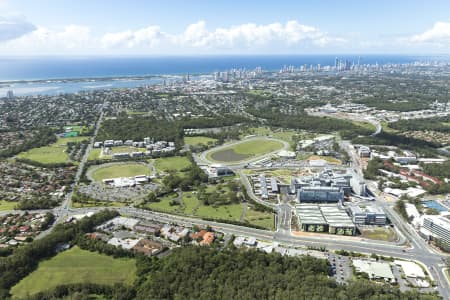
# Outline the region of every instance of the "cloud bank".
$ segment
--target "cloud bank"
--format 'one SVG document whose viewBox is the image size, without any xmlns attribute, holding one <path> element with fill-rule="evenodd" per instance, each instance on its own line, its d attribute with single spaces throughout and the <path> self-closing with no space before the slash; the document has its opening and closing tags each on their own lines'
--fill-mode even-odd
<svg viewBox="0 0 450 300">
<path fill-rule="evenodd" d="M 432 43 L 441 44 L 450 43 L 450 23 L 442 22 L 436 22 L 432 28 L 420 34 L 415 35 L 410 38 L 411 43 Z"/>
<path fill-rule="evenodd" d="M 32 24 L 25 20 L 18 17 L 0 17 L 0 42 L 16 39 L 22 36 L 35 30 L 37 28 Z"/>
<path fill-rule="evenodd" d="M 294 20 L 283 23 L 260 24 L 249 23 L 232 26 L 209 29 L 205 21 L 201 21 L 188 25 L 180 33 L 169 33 L 164 31 L 158 26 L 154 25 L 139 29 L 104 33 L 95 35 L 89 27 L 76 25 L 70 25 L 57 30 L 33 26 L 27 22 L 28 26 L 23 25 L 23 29 L 19 30 L 20 26 L 15 26 L 14 30 L 5 29 L 4 36 L 10 31 L 10 36 L 14 36 L 15 40 L 11 42 L 11 38 L 3 38 L 7 43 L 0 44 L 0 52 L 13 49 L 39 52 L 80 52 L 93 51 L 117 53 L 121 51 L 131 53 L 218 53 L 254 51 L 271 52 L 283 49 L 320 48 L 327 46 L 344 44 L 346 40 L 340 37 L 333 36 L 315 27 L 302 24 Z"/>
</svg>

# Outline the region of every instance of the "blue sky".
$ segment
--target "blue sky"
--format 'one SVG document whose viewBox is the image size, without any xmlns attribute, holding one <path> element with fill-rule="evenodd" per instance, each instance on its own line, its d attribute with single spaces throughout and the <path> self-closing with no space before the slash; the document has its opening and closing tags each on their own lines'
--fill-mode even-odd
<svg viewBox="0 0 450 300">
<path fill-rule="evenodd" d="M 190 1 L 168 0 L 164 1 L 72 0 L 0 0 L 0 55 L 85 54 L 157 55 L 210 54 L 304 54 L 327 53 L 365 53 L 446 54 L 450 49 L 450 1 L 425 0 L 407 1 L 360 1 L 351 0 L 293 1 L 233 1 Z"/>
</svg>

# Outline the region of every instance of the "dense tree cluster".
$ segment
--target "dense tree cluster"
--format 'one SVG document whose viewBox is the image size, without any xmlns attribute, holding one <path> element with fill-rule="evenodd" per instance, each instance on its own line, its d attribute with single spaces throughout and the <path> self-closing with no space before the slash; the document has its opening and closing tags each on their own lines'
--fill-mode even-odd
<svg viewBox="0 0 450 300">
<path fill-rule="evenodd" d="M 264 119 L 266 124 L 270 126 L 305 130 L 322 133 L 340 132 L 345 139 L 356 137 L 360 135 L 368 135 L 372 133 L 372 131 L 366 128 L 356 125 L 349 121 L 332 118 L 320 117 L 307 115 L 305 112 L 298 115 L 289 115 L 281 113 L 277 110 L 266 110 L 248 109 L 247 112 L 259 118 Z"/>
<path fill-rule="evenodd" d="M 437 164 L 423 164 L 422 167 L 425 173 L 426 173 L 432 176 L 440 178 L 450 178 L 450 160 L 447 160 L 441 164 L 435 163 Z"/>
<path fill-rule="evenodd" d="M 433 157 L 436 156 L 436 148 L 440 147 L 439 144 L 409 137 L 404 136 L 392 133 L 384 132 L 384 131 L 376 136 L 360 137 L 355 138 L 351 141 L 355 144 L 378 145 L 385 145 L 396 146 L 403 149 L 408 149 L 416 152 L 421 155 Z"/>
<path fill-rule="evenodd" d="M 134 252 L 126 250 L 121 247 L 117 247 L 109 244 L 101 240 L 93 239 L 85 235 L 78 235 L 74 241 L 75 244 L 81 249 L 90 251 L 97 252 L 111 256 L 115 258 L 124 257 L 134 257 Z"/>
<path fill-rule="evenodd" d="M 415 290 L 403 293 L 397 288 L 386 285 L 375 284 L 365 280 L 351 281 L 348 286 L 342 285 L 337 285 L 335 281 L 329 277 L 329 266 L 327 260 L 321 260 L 306 256 L 299 258 L 283 257 L 278 254 L 267 254 L 255 251 L 228 250 L 220 251 L 204 247 L 196 248 L 187 248 L 174 249 L 172 254 L 157 261 L 149 261 L 141 267 L 141 275 L 150 275 L 137 286 L 137 299 L 340 299 L 344 300 L 353 299 L 396 299 L 441 299 L 436 294 L 421 294 Z"/>
<path fill-rule="evenodd" d="M 401 131 L 414 131 L 423 130 L 421 131 L 427 130 L 441 132 L 446 133 L 450 133 L 450 126 L 443 125 L 442 123 L 450 122 L 450 116 L 446 116 L 448 117 L 434 118 L 418 119 L 400 120 L 395 122 L 389 123 L 389 127 Z"/>
<path fill-rule="evenodd" d="M 135 298 L 135 292 L 133 288 L 121 284 L 109 285 L 103 285 L 91 283 L 80 283 L 78 284 L 73 284 L 61 285 L 46 291 L 40 292 L 29 297 L 28 300 L 70 299 L 85 300 L 90 300 L 95 299 L 97 295 L 103 299 L 126 300 Z"/>
<path fill-rule="evenodd" d="M 207 128 L 224 127 L 231 126 L 237 124 L 243 123 L 247 123 L 251 120 L 242 116 L 230 114 L 224 114 L 226 115 L 211 117 L 185 118 L 184 118 L 176 122 L 179 123 L 181 128 L 185 129 L 192 128 L 196 129 L 197 128 Z"/>
<path fill-rule="evenodd" d="M 379 173 L 379 169 L 383 169 L 384 167 L 383 161 L 378 157 L 375 157 L 369 161 L 367 167 L 363 172 L 364 172 L 364 177 L 365 179 L 374 180 L 378 177 Z"/>
<path fill-rule="evenodd" d="M 142 141 L 146 137 L 152 138 L 156 141 L 160 141 L 162 140 L 175 142 L 178 146 L 182 146 L 182 132 L 178 126 L 175 123 L 164 120 L 159 120 L 153 117 L 136 117 L 132 118 L 124 117 L 119 117 L 116 119 L 108 119 L 103 122 L 96 138 L 97 141 L 102 141 L 111 139 L 114 140 L 125 140 Z"/>
<path fill-rule="evenodd" d="M 5 158 L 13 156 L 21 152 L 34 148 L 45 146 L 52 143 L 56 142 L 57 138 L 53 129 L 46 127 L 42 127 L 34 134 L 32 138 L 19 145 L 14 146 L 1 151 L 0 152 L 0 158 Z"/>
<path fill-rule="evenodd" d="M 97 226 L 118 215 L 116 211 L 102 211 L 89 218 L 85 218 L 76 223 L 64 224 L 57 225 L 51 233 L 41 239 L 36 240 L 31 243 L 18 248 L 10 255 L 6 257 L 0 257 L 0 299 L 7 299 L 9 296 L 9 289 L 37 268 L 39 261 L 51 257 L 55 255 L 57 246 L 63 243 L 70 243 L 77 235 L 90 232 Z"/>
</svg>

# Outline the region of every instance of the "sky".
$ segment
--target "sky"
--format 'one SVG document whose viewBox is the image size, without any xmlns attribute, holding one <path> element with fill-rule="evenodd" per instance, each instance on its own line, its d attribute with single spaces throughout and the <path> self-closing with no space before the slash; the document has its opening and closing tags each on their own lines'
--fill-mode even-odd
<svg viewBox="0 0 450 300">
<path fill-rule="evenodd" d="M 190 0 L 141 1 L 135 0 L 0 0 L 0 56 L 75 55 L 163 55 L 316 54 L 450 54 L 450 0 L 378 0 L 374 1 L 340 0 L 279 0 L 275 1 L 255 0 Z"/>
</svg>

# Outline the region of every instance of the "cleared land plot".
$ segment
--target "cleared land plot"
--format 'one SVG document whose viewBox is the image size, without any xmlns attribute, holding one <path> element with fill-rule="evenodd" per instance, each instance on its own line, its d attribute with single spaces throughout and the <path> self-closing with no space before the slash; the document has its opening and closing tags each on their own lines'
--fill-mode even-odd
<svg viewBox="0 0 450 300">
<path fill-rule="evenodd" d="M 71 249 L 61 253 L 49 260 L 41 262 L 36 270 L 22 280 L 10 290 L 14 298 L 26 298 L 27 295 L 31 295 L 63 284 L 84 283 L 106 284 L 111 285 L 115 283 L 123 283 L 130 285 L 134 282 L 136 275 L 136 267 L 134 259 L 123 258 L 115 259 L 112 257 L 93 252 L 82 250 L 77 247 Z"/>
<path fill-rule="evenodd" d="M 340 160 L 335 158 L 331 156 L 323 156 L 313 155 L 309 157 L 308 156 L 307 160 L 319 160 L 321 159 L 333 164 L 341 165 L 343 163 Z"/>
<path fill-rule="evenodd" d="M 160 172 L 167 172 L 171 171 L 180 172 L 184 169 L 185 169 L 191 166 L 191 164 L 190 160 L 186 157 L 182 156 L 173 156 L 175 157 L 156 158 L 155 161 L 154 165 L 157 171 Z"/>
<path fill-rule="evenodd" d="M 69 158 L 67 151 L 67 142 L 79 142 L 87 139 L 90 137 L 70 137 L 68 138 L 58 138 L 57 142 L 44 147 L 34 148 L 22 153 L 18 154 L 18 158 L 26 159 L 38 162 L 45 164 L 58 163 L 64 163 L 68 162 Z"/>
<path fill-rule="evenodd" d="M 229 163 L 237 162 L 269 153 L 283 148 L 283 144 L 279 141 L 262 139 L 253 139 L 251 140 L 243 141 L 239 143 L 227 147 L 212 151 L 207 154 L 207 158 L 213 161 Z"/>
<path fill-rule="evenodd" d="M 116 178 L 121 177 L 131 177 L 139 175 L 150 175 L 151 171 L 149 167 L 145 164 L 131 163 L 119 163 L 117 164 L 100 167 L 92 172 L 92 178 L 96 181 L 100 181 L 104 179 Z"/>
<path fill-rule="evenodd" d="M 264 227 L 271 230 L 274 230 L 274 216 L 272 213 L 256 211 L 252 209 L 249 207 L 246 212 L 245 215 L 245 220 L 251 224 L 252 224 Z"/>
<path fill-rule="evenodd" d="M 396 234 L 392 228 L 378 227 L 374 228 L 367 228 L 361 229 L 361 237 L 369 239 L 387 241 L 392 242 L 396 240 L 397 238 Z"/>
<path fill-rule="evenodd" d="M 216 139 L 203 136 L 194 136 L 192 137 L 184 137 L 184 143 L 188 145 L 196 146 L 199 145 L 204 145 L 213 144 L 218 140 Z"/>
<path fill-rule="evenodd" d="M 4 211 L 13 210 L 18 203 L 19 202 L 15 202 L 11 201 L 0 200 L 0 211 Z"/>
</svg>

